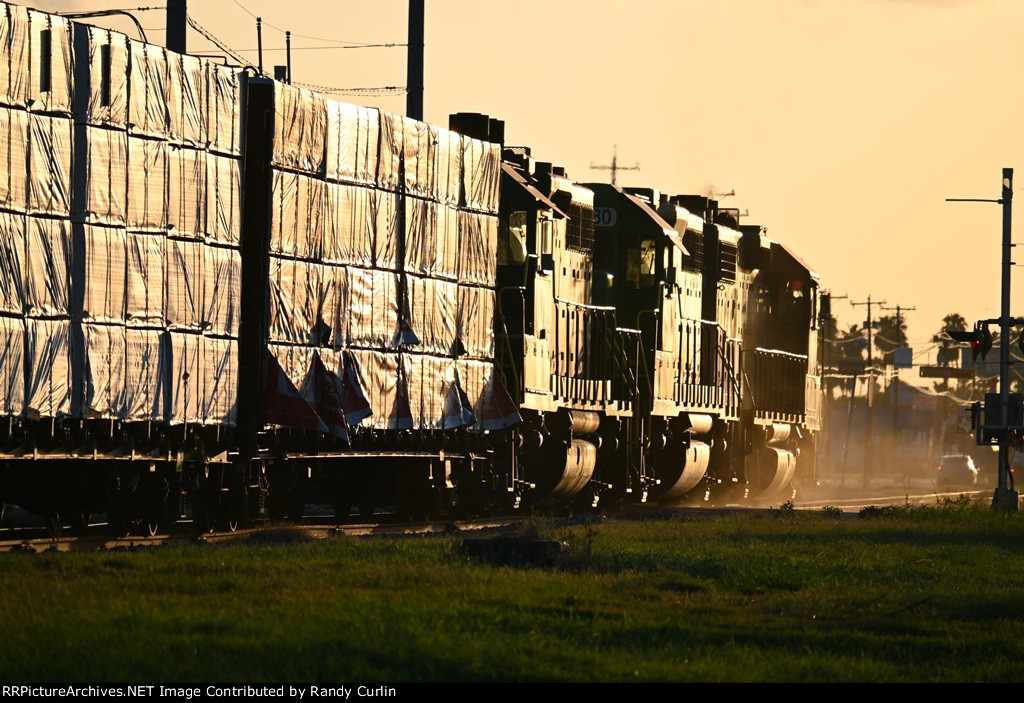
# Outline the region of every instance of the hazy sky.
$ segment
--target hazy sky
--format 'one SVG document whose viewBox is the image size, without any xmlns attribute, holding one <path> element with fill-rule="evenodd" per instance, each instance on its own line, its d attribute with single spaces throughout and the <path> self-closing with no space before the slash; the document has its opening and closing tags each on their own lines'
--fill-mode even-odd
<svg viewBox="0 0 1024 703">
<path fill-rule="evenodd" d="M 1018 168 L 1015 198 L 1024 191 L 1024 81 L 1022 74 L 1024 3 L 1017 0 L 565 0 L 426 0 L 424 119 L 444 125 L 452 111 L 484 112 L 505 121 L 508 144 L 532 146 L 535 157 L 564 165 L 576 181 L 608 181 L 609 174 L 589 166 L 609 163 L 616 144 L 620 165 L 640 164 L 640 170 L 619 172 L 618 184 L 654 187 L 670 193 L 736 192 L 720 202 L 746 213 L 743 223 L 765 225 L 772 238 L 787 244 L 819 273 L 823 287 L 850 297 L 832 306 L 843 327 L 865 320 L 867 296 L 904 309 L 914 352 L 925 352 L 944 315 L 957 311 L 970 321 L 1000 315 L 1001 208 L 998 204 L 946 203 L 946 197 L 999 198 L 1002 167 Z M 189 13 L 200 26 L 257 64 L 255 15 L 264 19 L 264 68 L 285 63 L 283 29 L 292 31 L 292 82 L 340 88 L 405 86 L 405 48 L 311 49 L 326 42 L 405 43 L 407 28 L 407 0 L 190 0 Z M 49 11 L 129 7 L 124 1 L 55 1 L 23 3 Z M 164 11 L 136 12 L 152 43 L 163 43 Z M 342 98 L 404 114 L 405 95 Z M 192 54 L 219 51 L 191 28 L 187 37 Z M 1014 275 L 1013 315 L 1024 316 L 1024 281 Z M 127 21 L 89 20 L 138 36 Z M 1019 198 L 1016 219 L 1024 224 L 1024 198 Z M 872 307 L 873 317 L 895 312 Z"/>
</svg>

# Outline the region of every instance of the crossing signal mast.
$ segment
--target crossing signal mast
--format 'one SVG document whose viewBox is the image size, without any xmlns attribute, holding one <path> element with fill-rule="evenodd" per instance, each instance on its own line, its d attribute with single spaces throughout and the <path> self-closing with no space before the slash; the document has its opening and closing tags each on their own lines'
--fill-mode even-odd
<svg viewBox="0 0 1024 703">
<path fill-rule="evenodd" d="M 979 445 L 997 446 L 999 451 L 998 484 L 993 499 L 993 508 L 1018 510 L 1019 493 L 1011 486 L 1012 477 L 1009 470 L 1009 446 L 1021 446 L 1024 435 L 1024 397 L 1020 394 L 1011 394 L 1009 379 L 1010 356 L 1009 343 L 1011 325 L 1018 322 L 1010 317 L 1010 274 L 1013 263 L 1010 259 L 1011 244 L 1011 213 L 1013 168 L 1003 168 L 1002 173 L 1002 190 L 1000 199 L 946 199 L 950 201 L 991 202 L 1002 204 L 1002 260 L 1001 313 L 999 318 L 976 322 L 973 332 L 966 332 L 948 333 L 954 340 L 970 342 L 974 359 L 985 358 L 992 345 L 992 337 L 988 330 L 989 324 L 998 324 L 1000 329 L 999 393 L 986 394 L 984 404 L 974 403 L 972 407 L 976 440 Z M 1024 351 L 1024 344 L 1018 339 L 1018 343 Z"/>
</svg>

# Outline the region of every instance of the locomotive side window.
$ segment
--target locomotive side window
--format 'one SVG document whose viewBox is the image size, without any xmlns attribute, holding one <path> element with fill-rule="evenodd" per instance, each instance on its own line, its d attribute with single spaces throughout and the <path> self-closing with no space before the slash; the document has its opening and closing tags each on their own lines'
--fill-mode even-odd
<svg viewBox="0 0 1024 703">
<path fill-rule="evenodd" d="M 553 270 L 554 265 L 553 260 L 553 255 L 554 223 L 549 220 L 544 220 L 539 223 L 540 227 L 539 234 L 539 251 L 541 262 L 541 269 L 547 271 Z"/>
<path fill-rule="evenodd" d="M 526 247 L 527 233 L 527 213 L 523 211 L 516 211 L 511 213 L 507 221 L 503 220 L 499 222 L 498 265 L 520 265 L 526 261 L 527 251 Z"/>
<path fill-rule="evenodd" d="M 627 279 L 636 289 L 643 289 L 652 287 L 655 281 L 656 247 L 654 240 L 645 238 L 638 243 L 634 241 L 630 243 L 627 259 Z"/>
</svg>

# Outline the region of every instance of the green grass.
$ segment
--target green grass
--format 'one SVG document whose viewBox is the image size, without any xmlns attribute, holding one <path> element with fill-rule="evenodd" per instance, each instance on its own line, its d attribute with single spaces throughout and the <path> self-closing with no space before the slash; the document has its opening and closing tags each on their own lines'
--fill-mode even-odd
<svg viewBox="0 0 1024 703">
<path fill-rule="evenodd" d="M 1024 515 L 950 502 L 942 508 L 885 508 L 843 518 L 835 510 L 795 511 L 788 506 L 754 515 L 564 525 L 535 519 L 517 530 L 518 545 L 537 538 L 563 541 L 569 546 L 548 566 L 496 566 L 467 555 L 459 537 L 386 539 L 280 540 L 111 552 L 0 554 L 0 680 L 7 682 L 387 682 L 442 681 L 685 682 L 991 682 L 1024 680 L 1024 622 L 1019 611 L 1024 590 Z"/>
</svg>

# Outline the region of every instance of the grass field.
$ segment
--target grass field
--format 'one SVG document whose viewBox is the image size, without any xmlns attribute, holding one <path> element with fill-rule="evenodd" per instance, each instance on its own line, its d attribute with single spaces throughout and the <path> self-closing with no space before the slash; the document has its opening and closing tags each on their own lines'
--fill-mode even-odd
<svg viewBox="0 0 1024 703">
<path fill-rule="evenodd" d="M 0 555 L 0 681 L 7 682 L 600 682 L 1007 682 L 1023 680 L 1024 624 L 1020 611 L 1024 590 L 1024 515 L 953 501 L 940 506 L 872 509 L 844 517 L 838 510 L 796 511 L 788 505 L 763 513 L 702 518 L 563 524 L 537 519 L 483 546 L 471 536 L 313 539 L 290 527 L 245 542 L 121 551 Z"/>
</svg>

